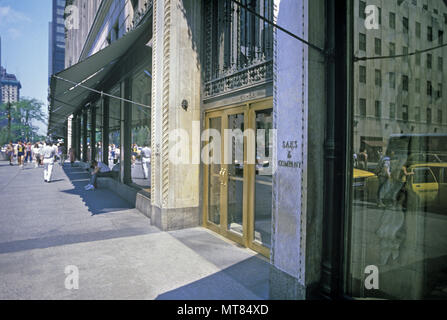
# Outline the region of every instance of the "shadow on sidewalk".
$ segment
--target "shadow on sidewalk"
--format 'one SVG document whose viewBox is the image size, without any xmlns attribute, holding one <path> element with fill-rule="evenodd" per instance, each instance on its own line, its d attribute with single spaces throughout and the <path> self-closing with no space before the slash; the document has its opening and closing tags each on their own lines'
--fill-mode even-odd
<svg viewBox="0 0 447 320">
<path fill-rule="evenodd" d="M 169 291 L 158 296 L 155 300 L 265 300 L 269 299 L 269 263 L 255 256 L 254 256 L 214 274 L 176 289 Z"/>
<path fill-rule="evenodd" d="M 86 191 L 84 188 L 89 182 L 91 174 L 81 167 L 72 167 L 68 164 L 64 164 L 63 170 L 74 187 L 74 189 L 68 190 L 61 190 L 61 192 L 80 196 L 90 212 L 94 215 L 98 215 L 107 213 L 133 209 L 133 208 L 128 202 L 106 189 L 97 189 L 94 191 Z"/>
</svg>

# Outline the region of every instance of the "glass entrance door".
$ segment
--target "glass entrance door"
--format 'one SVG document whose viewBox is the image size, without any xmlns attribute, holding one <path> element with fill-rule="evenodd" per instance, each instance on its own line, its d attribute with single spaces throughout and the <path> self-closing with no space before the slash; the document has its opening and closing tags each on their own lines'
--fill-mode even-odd
<svg viewBox="0 0 447 320">
<path fill-rule="evenodd" d="M 224 148 L 224 166 L 225 170 L 224 183 L 224 196 L 225 200 L 224 213 L 225 236 L 238 243 L 246 246 L 247 224 L 247 201 L 245 201 L 247 194 L 247 171 L 246 148 L 246 138 L 244 134 L 246 127 L 246 121 L 248 113 L 245 107 L 240 107 L 227 110 L 223 114 L 225 127 L 223 138 Z"/>
<path fill-rule="evenodd" d="M 205 121 L 206 136 L 204 150 L 205 159 L 204 182 L 204 226 L 240 244 L 250 248 L 268 257 L 270 252 L 271 232 L 272 198 L 272 130 L 273 126 L 272 115 L 272 101 L 268 100 L 261 103 L 240 106 L 207 113 Z"/>
</svg>

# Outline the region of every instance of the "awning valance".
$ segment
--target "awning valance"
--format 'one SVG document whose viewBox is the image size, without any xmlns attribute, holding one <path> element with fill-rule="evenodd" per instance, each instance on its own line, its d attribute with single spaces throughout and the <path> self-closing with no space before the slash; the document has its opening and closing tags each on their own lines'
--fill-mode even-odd
<svg viewBox="0 0 447 320">
<path fill-rule="evenodd" d="M 386 144 L 382 141 L 378 140 L 366 140 L 363 142 L 371 147 L 384 147 L 385 145 Z"/>
<path fill-rule="evenodd" d="M 142 34 L 147 31 L 150 24 L 150 19 L 148 19 L 139 26 L 105 48 L 90 56 L 84 60 L 52 76 L 50 87 L 50 102 L 48 132 L 50 134 L 54 133 L 61 127 L 67 118 L 77 110 L 86 100 L 91 93 L 88 88 L 96 88 L 102 82 L 109 72 L 118 61 L 131 47 Z"/>
</svg>

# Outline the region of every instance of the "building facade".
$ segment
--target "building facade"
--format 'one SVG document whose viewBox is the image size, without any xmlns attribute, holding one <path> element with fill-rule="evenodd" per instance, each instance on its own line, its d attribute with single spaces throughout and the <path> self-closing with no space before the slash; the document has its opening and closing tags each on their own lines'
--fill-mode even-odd
<svg viewBox="0 0 447 320">
<path fill-rule="evenodd" d="M 66 31 L 66 69 L 52 76 L 49 135 L 67 135 L 80 161 L 98 159 L 112 167 L 116 178 L 101 180 L 102 186 L 110 188 L 129 200 L 159 228 L 164 231 L 201 226 L 255 251 L 270 260 L 270 299 L 352 298 L 430 298 L 444 290 L 443 275 L 446 265 L 444 203 L 432 208 L 421 200 L 441 201 L 446 176 L 441 144 L 446 128 L 439 125 L 432 142 L 433 126 L 422 122 L 414 123 L 414 130 L 398 118 L 389 122 L 384 105 L 419 105 L 431 101 L 433 110 L 446 108 L 442 94 L 438 100 L 423 97 L 415 101 L 396 83 L 396 91 L 387 90 L 389 73 L 411 87 L 419 76 L 423 81 L 442 84 L 444 75 L 432 65 L 432 72 L 409 73 L 411 68 L 385 51 L 385 43 L 393 43 L 397 49 L 404 45 L 401 35 L 388 29 L 385 15 L 394 13 L 397 28 L 409 21 L 421 21 L 424 30 L 431 20 L 422 11 L 430 10 L 441 18 L 445 8 L 436 1 L 373 1 L 362 4 L 358 1 L 290 0 L 123 0 L 95 1 L 76 0 L 67 2 L 67 19 L 79 20 L 79 26 Z M 410 145 L 424 154 L 434 154 L 440 161 L 398 162 L 394 152 L 392 168 L 399 173 L 387 183 L 398 190 L 382 208 L 382 175 L 366 165 L 359 171 L 352 155 L 364 146 L 381 147 L 386 151 L 392 134 L 400 134 L 404 142 L 413 140 L 412 131 L 431 143 L 425 150 L 422 144 Z M 444 58 L 444 48 L 421 41 L 416 44 L 406 44 L 409 60 L 413 49 L 432 53 L 432 62 Z M 379 31 L 366 29 L 369 9 L 373 9 L 373 22 L 379 22 Z M 401 186 L 403 166 L 416 175 Z M 377 270 L 380 285 L 368 282 L 369 270 Z M 379 101 L 376 118 L 369 119 L 372 101 Z M 417 184 L 429 183 L 429 192 L 418 192 Z M 150 165 L 144 158 L 146 147 L 151 147 Z M 361 65 L 368 82 L 359 81 Z M 363 51 L 357 51 L 361 37 Z M 432 32 L 443 29 L 432 25 Z M 406 157 L 416 156 L 408 150 Z M 415 4 L 421 11 L 409 7 Z"/>
</svg>

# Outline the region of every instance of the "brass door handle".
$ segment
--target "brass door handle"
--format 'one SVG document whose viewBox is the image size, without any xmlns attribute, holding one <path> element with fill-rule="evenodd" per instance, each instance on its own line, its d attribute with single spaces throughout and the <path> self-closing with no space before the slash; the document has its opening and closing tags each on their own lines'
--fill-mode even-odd
<svg viewBox="0 0 447 320">
<path fill-rule="evenodd" d="M 222 168 L 220 173 L 221 179 L 221 185 L 225 186 L 227 185 L 226 180 L 227 173 L 226 169 Z"/>
</svg>

